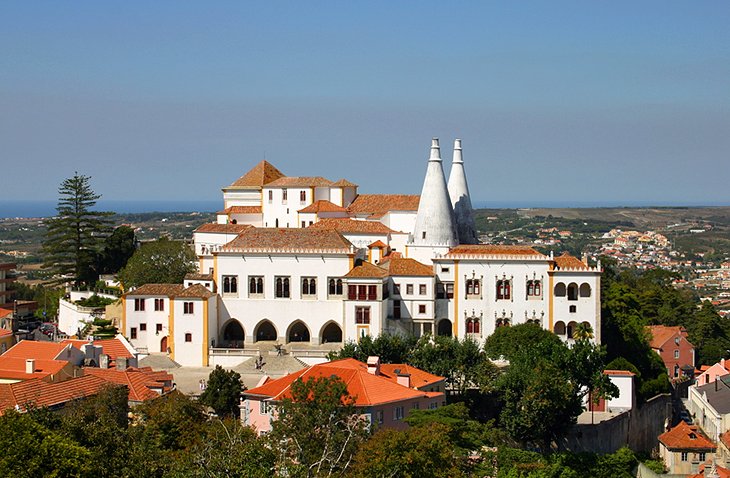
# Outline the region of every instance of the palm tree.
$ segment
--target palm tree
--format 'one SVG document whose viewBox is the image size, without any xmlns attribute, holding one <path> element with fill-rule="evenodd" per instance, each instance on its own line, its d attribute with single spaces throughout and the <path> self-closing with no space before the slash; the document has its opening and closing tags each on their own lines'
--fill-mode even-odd
<svg viewBox="0 0 730 478">
<path fill-rule="evenodd" d="M 582 322 L 584 323 L 577 324 L 573 333 L 573 340 L 580 340 L 584 339 L 587 340 L 593 338 L 593 330 L 591 326 L 586 322 Z"/>
</svg>

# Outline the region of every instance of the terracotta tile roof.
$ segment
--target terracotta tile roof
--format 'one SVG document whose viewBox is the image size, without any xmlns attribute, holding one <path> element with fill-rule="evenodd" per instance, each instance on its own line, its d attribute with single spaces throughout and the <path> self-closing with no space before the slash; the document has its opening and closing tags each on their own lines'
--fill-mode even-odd
<svg viewBox="0 0 730 478">
<path fill-rule="evenodd" d="M 730 432 L 725 432 L 721 434 L 720 435 L 720 440 L 724 445 L 730 449 Z"/>
<path fill-rule="evenodd" d="M 561 256 L 555 257 L 554 260 L 555 264 L 558 269 L 588 269 L 588 266 L 579 259 L 573 256 L 566 252 L 564 252 Z"/>
<path fill-rule="evenodd" d="M 537 256 L 542 255 L 538 251 L 529 246 L 496 245 L 484 244 L 478 244 L 474 245 L 461 245 L 451 248 L 447 255 L 447 256 L 460 255 L 472 255 L 476 256 L 487 255 L 526 255 Z"/>
<path fill-rule="evenodd" d="M 163 394 L 172 391 L 173 375 L 166 372 L 154 372 L 151 367 L 135 368 L 131 367 L 123 371 L 112 369 L 88 368 L 84 369 L 86 374 L 100 378 L 108 382 L 127 386 L 129 390 L 129 401 L 140 402 L 160 397 L 160 394 L 155 389 L 160 390 Z"/>
<path fill-rule="evenodd" d="M 387 248 L 388 246 L 380 240 L 378 240 L 368 245 L 368 248 Z"/>
<path fill-rule="evenodd" d="M 258 253 L 291 251 L 296 252 L 313 252 L 350 253 L 352 245 L 348 240 L 337 231 L 329 229 L 317 229 L 310 228 L 251 228 L 241 233 L 238 237 L 222 247 L 221 252 L 247 252 Z"/>
<path fill-rule="evenodd" d="M 189 298 L 200 298 L 207 299 L 216 295 L 210 291 L 205 287 L 201 284 L 194 284 L 184 290 L 180 293 L 176 295 L 176 297 Z"/>
<path fill-rule="evenodd" d="M 366 261 L 362 261 L 360 264 L 354 267 L 348 273 L 343 276 L 346 278 L 381 278 L 389 276 L 387 270 L 372 264 Z"/>
<path fill-rule="evenodd" d="M 380 267 L 388 271 L 390 276 L 434 276 L 435 274 L 432 267 L 423 264 L 411 258 L 389 258 L 378 265 Z"/>
<path fill-rule="evenodd" d="M 325 200 L 319 200 L 298 211 L 300 213 L 307 213 L 330 212 L 347 212 L 347 209 L 337 205 L 329 201 Z"/>
<path fill-rule="evenodd" d="M 0 384 L 0 415 L 6 410 L 18 407 L 23 411 L 28 403 L 38 407 L 47 407 L 51 408 L 60 406 L 77 399 L 95 395 L 110 385 L 107 381 L 95 376 L 82 376 L 84 377 L 72 378 L 61 382 L 49 383 L 37 379 L 11 384 Z"/>
<path fill-rule="evenodd" d="M 145 284 L 125 294 L 127 296 L 163 296 L 174 297 L 181 293 L 184 289 L 183 284 Z"/>
<path fill-rule="evenodd" d="M 187 274 L 186 274 L 184 279 L 187 280 L 193 280 L 212 281 L 213 279 L 213 275 L 211 274 L 189 273 Z"/>
<path fill-rule="evenodd" d="M 381 216 L 391 211 L 417 211 L 420 199 L 419 195 L 378 194 L 377 194 L 367 194 L 363 195 L 358 195 L 352 203 L 348 207 L 348 211 L 352 214 L 368 214 L 377 217 Z"/>
<path fill-rule="evenodd" d="M 381 365 L 381 376 L 368 373 L 367 365 L 354 359 L 344 359 L 316 365 L 268 382 L 261 386 L 248 390 L 245 395 L 259 398 L 264 397 L 277 401 L 282 399 L 291 397 L 290 390 L 291 385 L 298 377 L 302 379 L 337 376 L 346 384 L 348 392 L 353 398 L 355 406 L 374 406 L 422 397 L 443 397 L 443 393 L 428 393 L 403 386 L 397 383 L 397 378 L 392 375 L 382 373 Z M 411 368 L 412 378 L 416 369 Z"/>
<path fill-rule="evenodd" d="M 67 344 L 56 342 L 22 340 L 6 351 L 1 357 L 5 358 L 10 357 L 24 359 L 49 360 L 56 360 L 63 350 L 66 348 Z"/>
<path fill-rule="evenodd" d="M 712 464 L 705 464 L 703 470 L 696 474 L 688 475 L 687 478 L 711 478 Z M 730 478 L 730 469 L 717 465 L 715 465 L 715 470 L 717 473 L 716 478 Z"/>
<path fill-rule="evenodd" d="M 401 258 L 402 256 L 403 255 L 399 252 L 395 251 L 391 251 L 390 254 L 387 255 L 382 258 L 382 261 L 390 260 L 396 258 Z"/>
<path fill-rule="evenodd" d="M 13 331 L 8 329 L 0 328 L 0 338 L 6 337 L 12 335 L 13 335 Z M 0 318 L 2 318 L 2 315 L 0 315 Z"/>
<path fill-rule="evenodd" d="M 357 187 L 358 185 L 351 182 L 345 179 L 340 179 L 332 184 L 332 186 L 343 187 Z"/>
<path fill-rule="evenodd" d="M 672 340 L 677 336 L 683 337 L 683 340 L 686 340 L 687 334 L 686 330 L 680 326 L 651 325 L 646 327 L 650 335 L 650 346 L 654 349 L 661 349 L 668 341 Z"/>
<path fill-rule="evenodd" d="M 266 185 L 267 188 L 282 187 L 282 188 L 289 187 L 325 187 L 333 185 L 332 181 L 322 177 L 317 176 L 315 177 L 282 177 Z"/>
<path fill-rule="evenodd" d="M 659 435 L 658 439 L 666 447 L 671 450 L 684 450 L 713 451 L 716 449 L 716 445 L 706 437 L 700 429 L 694 425 L 688 425 L 685 421 L 680 421 L 678 425 L 663 434 Z"/>
<path fill-rule="evenodd" d="M 348 218 L 324 218 L 308 227 L 316 229 L 333 229 L 343 233 L 360 234 L 388 234 L 397 231 L 394 231 L 385 225 L 378 221 L 356 220 Z"/>
<path fill-rule="evenodd" d="M 216 213 L 220 215 L 225 214 L 258 214 L 262 213 L 262 206 L 231 206 L 221 211 Z"/>
<path fill-rule="evenodd" d="M 3 318 L 7 317 L 13 314 L 13 311 L 8 309 L 0 308 L 0 319 Z"/>
<path fill-rule="evenodd" d="M 134 354 L 130 351 L 120 339 L 116 338 L 112 338 L 110 339 L 102 339 L 90 341 L 84 340 L 67 339 L 59 342 L 63 344 L 70 344 L 78 350 L 83 351 L 82 347 L 87 344 L 91 344 L 95 346 L 100 346 L 102 349 L 101 353 L 108 355 L 111 361 L 116 361 L 117 357 L 128 358 L 133 358 Z"/>
<path fill-rule="evenodd" d="M 252 226 L 245 224 L 234 224 L 230 223 L 226 224 L 208 223 L 200 226 L 192 232 L 201 233 L 218 233 L 237 234 L 242 232 L 247 229 L 251 228 Z"/>
<path fill-rule="evenodd" d="M 636 375 L 632 372 L 624 370 L 605 370 L 602 372 L 606 375 L 619 376 L 634 376 Z"/>
<path fill-rule="evenodd" d="M 444 380 L 444 377 L 437 376 L 407 364 L 381 364 L 380 368 L 381 372 L 386 378 L 397 383 L 397 374 L 396 370 L 398 370 L 402 373 L 410 374 L 411 383 L 411 387 L 420 389 L 424 387 L 433 385 Z"/>
<path fill-rule="evenodd" d="M 4 355 L 0 357 L 0 378 L 18 380 L 25 380 L 37 378 L 43 378 L 52 375 L 57 375 L 60 371 L 70 363 L 68 361 L 47 359 L 35 359 L 34 370 L 31 374 L 26 373 L 26 358 L 20 357 L 8 357 Z"/>
<path fill-rule="evenodd" d="M 271 164 L 264 160 L 263 160 L 229 186 L 229 188 L 242 188 L 261 187 L 284 176 L 284 174 Z"/>
</svg>

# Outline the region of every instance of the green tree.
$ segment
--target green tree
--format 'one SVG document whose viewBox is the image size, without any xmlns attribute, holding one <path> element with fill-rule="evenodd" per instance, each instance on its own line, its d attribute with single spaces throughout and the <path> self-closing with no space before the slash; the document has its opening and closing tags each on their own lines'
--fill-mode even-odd
<svg viewBox="0 0 730 478">
<path fill-rule="evenodd" d="M 98 262 L 98 268 L 100 273 L 105 274 L 115 274 L 125 266 L 136 250 L 136 242 L 134 230 L 131 227 L 123 225 L 115 228 L 113 232 L 105 240 L 103 249 L 99 255 Z"/>
<path fill-rule="evenodd" d="M 199 398 L 200 403 L 208 406 L 212 408 L 219 417 L 236 417 L 240 415 L 240 411 L 239 406 L 241 394 L 243 390 L 240 374 L 232 370 L 228 371 L 217 365 L 210 374 L 208 379 L 206 388 Z"/>
<path fill-rule="evenodd" d="M 135 412 L 143 426 L 146 442 L 153 444 L 153 448 L 160 448 L 164 450 L 182 450 L 196 444 L 200 439 L 205 421 L 205 417 L 201 404 L 176 390 L 161 397 L 143 404 L 135 408 Z"/>
<path fill-rule="evenodd" d="M 449 427 L 442 424 L 432 423 L 427 425 L 402 431 L 390 429 L 385 429 L 377 433 L 361 446 L 354 460 L 351 476 L 358 478 L 402 477 L 407 478 L 464 476 L 458 465 L 460 461 L 449 438 Z"/>
<path fill-rule="evenodd" d="M 124 268 L 120 270 L 118 275 L 125 289 L 136 287 L 149 283 L 182 283 L 185 275 L 196 270 L 195 262 L 196 257 L 192 249 L 180 241 L 173 241 L 166 238 L 162 238 L 155 241 L 143 244 L 131 257 Z"/>
<path fill-rule="evenodd" d="M 525 350 L 529 350 L 537 344 L 543 341 L 552 341 L 556 343 L 561 341 L 556 335 L 536 324 L 530 323 L 526 323 L 508 327 L 500 327 L 496 329 L 494 333 L 487 338 L 484 345 L 484 349 L 487 356 L 493 359 L 503 358 L 509 360 L 517 354 Z"/>
<path fill-rule="evenodd" d="M 363 337 L 358 341 L 349 341 L 344 344 L 343 348 L 338 351 L 333 351 L 328 354 L 329 360 L 334 360 L 346 358 L 352 358 L 366 363 L 368 356 L 376 356 L 380 357 L 381 363 L 407 363 L 417 342 L 417 338 L 412 335 L 406 336 L 383 333 L 375 338 L 368 336 Z"/>
<path fill-rule="evenodd" d="M 43 245 L 44 267 L 49 268 L 60 282 L 70 279 L 77 285 L 94 283 L 98 277 L 98 273 L 95 269 L 96 259 L 105 238 L 110 232 L 110 222 L 108 217 L 114 213 L 94 211 L 92 209 L 101 196 L 95 193 L 89 183 L 90 177 L 75 173 L 73 177 L 64 180 L 59 188 L 59 197 L 57 209 L 58 215 L 47 222 L 47 234 Z"/>
<path fill-rule="evenodd" d="M 277 452 L 277 468 L 282 475 L 297 477 L 344 476 L 358 448 L 368 435 L 367 424 L 359 415 L 354 398 L 349 395 L 346 385 L 337 377 L 318 377 L 305 380 L 299 379 L 295 380 L 290 387 L 291 396 L 280 401 L 275 407 L 277 418 L 273 423 L 272 431 L 269 435 L 272 446 Z"/>
</svg>

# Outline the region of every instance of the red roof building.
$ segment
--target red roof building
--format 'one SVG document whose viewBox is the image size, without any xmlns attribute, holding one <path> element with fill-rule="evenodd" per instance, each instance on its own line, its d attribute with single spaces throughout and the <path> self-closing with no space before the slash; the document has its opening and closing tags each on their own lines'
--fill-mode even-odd
<svg viewBox="0 0 730 478">
<path fill-rule="evenodd" d="M 129 390 L 129 401 L 130 405 L 138 404 L 158 397 L 169 392 L 173 389 L 173 376 L 169 373 L 162 371 L 153 371 L 151 367 L 146 367 L 138 368 L 130 367 L 125 370 L 93 368 L 86 368 L 85 373 L 89 376 L 94 376 L 109 382 L 121 385 L 125 385 Z"/>
<path fill-rule="evenodd" d="M 40 379 L 34 379 L 21 382 L 0 384 L 0 416 L 7 410 L 12 409 L 20 411 L 26 411 L 27 407 L 31 405 L 38 408 L 45 407 L 52 410 L 61 408 L 70 402 L 98 394 L 106 387 L 117 386 L 101 378 L 93 376 L 84 376 L 60 382 L 49 383 Z"/>
<path fill-rule="evenodd" d="M 693 376 L 694 372 L 695 356 L 694 347 L 687 339 L 688 334 L 684 328 L 680 326 L 673 326 L 653 325 L 647 327 L 650 337 L 650 345 L 661 357 L 666 366 L 669 377 L 675 379 L 679 378 L 684 375 Z"/>
<path fill-rule="evenodd" d="M 714 458 L 716 446 L 697 426 L 689 425 L 681 420 L 678 425 L 658 437 L 660 455 L 668 469 L 670 474 L 684 474 L 697 473 L 699 465 Z"/>
<path fill-rule="evenodd" d="M 444 387 L 445 379 L 404 364 L 395 364 L 381 365 L 378 357 L 370 357 L 367 364 L 351 359 L 344 359 L 312 366 L 275 380 L 268 380 L 259 386 L 243 393 L 246 397 L 244 413 L 244 422 L 253 427 L 261 434 L 270 431 L 273 416 L 269 404 L 291 397 L 291 386 L 294 381 L 336 376 L 346 384 L 349 395 L 353 397 L 355 406 L 361 410 L 361 416 L 374 426 L 397 428 L 403 428 L 407 426 L 403 420 L 411 409 L 434 409 L 444 404 Z"/>
</svg>

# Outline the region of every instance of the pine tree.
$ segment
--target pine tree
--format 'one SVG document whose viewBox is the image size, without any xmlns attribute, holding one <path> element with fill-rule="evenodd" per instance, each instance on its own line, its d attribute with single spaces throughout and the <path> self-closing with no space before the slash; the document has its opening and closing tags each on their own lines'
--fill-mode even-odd
<svg viewBox="0 0 730 478">
<path fill-rule="evenodd" d="M 44 257 L 44 267 L 51 269 L 58 281 L 71 280 L 77 285 L 93 283 L 98 276 L 95 267 L 97 256 L 105 237 L 111 232 L 111 223 L 108 217 L 114 213 L 91 210 L 101 196 L 92 191 L 89 183 L 90 177 L 75 173 L 73 177 L 65 179 L 59 188 L 59 197 L 57 209 L 58 215 L 48 221 L 46 238 L 43 245 Z"/>
</svg>

